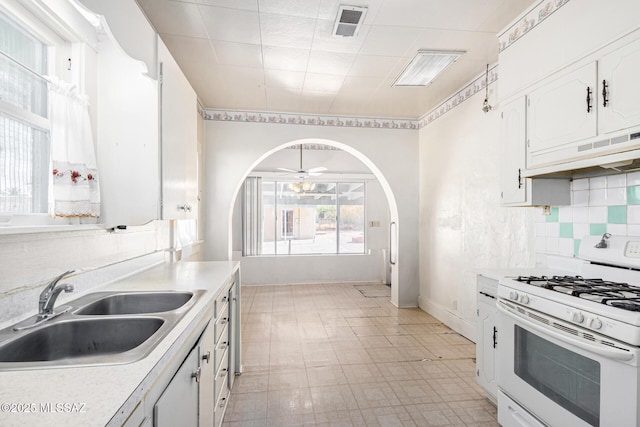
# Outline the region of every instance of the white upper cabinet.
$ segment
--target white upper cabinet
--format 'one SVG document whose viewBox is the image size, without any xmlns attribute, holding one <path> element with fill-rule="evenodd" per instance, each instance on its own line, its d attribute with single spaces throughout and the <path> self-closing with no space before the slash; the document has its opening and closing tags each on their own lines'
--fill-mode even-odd
<svg viewBox="0 0 640 427">
<path fill-rule="evenodd" d="M 598 103 L 599 133 L 609 133 L 635 126 L 640 124 L 640 81 L 638 75 L 640 68 L 640 39 L 629 43 L 623 47 L 601 57 L 599 61 L 599 90 L 600 98 Z"/>
<path fill-rule="evenodd" d="M 544 178 L 530 179 L 523 176 L 526 169 L 526 156 L 525 143 L 527 135 L 527 106 L 526 97 L 523 96 L 501 106 L 501 200 L 503 206 L 570 205 L 570 185 L 568 179 L 558 178 Z"/>
<path fill-rule="evenodd" d="M 582 67 L 555 78 L 530 93 L 528 97 L 529 101 L 527 119 L 528 133 L 528 154 L 531 155 L 543 150 L 554 148 L 570 143 L 592 137 L 597 134 L 596 79 L 597 68 L 596 63 L 592 62 Z"/>
<path fill-rule="evenodd" d="M 501 176 L 502 204 L 506 205 L 525 202 L 526 198 L 526 183 L 521 175 L 523 170 L 526 169 L 526 155 L 525 151 L 526 131 L 526 110 L 525 97 L 523 96 L 501 107 L 501 149 L 502 159 Z"/>
<path fill-rule="evenodd" d="M 198 190 L 197 117 L 198 111 L 196 94 L 162 40 L 158 36 L 158 55 L 160 79 L 160 104 L 162 167 L 162 219 L 177 219 L 196 218 L 198 210 Z"/>
</svg>

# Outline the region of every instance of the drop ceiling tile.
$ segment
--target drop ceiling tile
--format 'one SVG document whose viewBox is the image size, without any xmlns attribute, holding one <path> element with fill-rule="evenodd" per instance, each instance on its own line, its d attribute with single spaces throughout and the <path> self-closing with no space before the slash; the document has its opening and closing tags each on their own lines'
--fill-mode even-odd
<svg viewBox="0 0 640 427">
<path fill-rule="evenodd" d="M 216 64 L 216 56 L 212 48 L 209 40 L 205 38 L 197 38 L 171 35 L 169 34 L 161 34 L 162 39 L 168 48 L 175 60 L 180 64 L 184 62 L 211 64 Z"/>
<path fill-rule="evenodd" d="M 320 1 L 321 0 L 259 0 L 259 10 L 265 13 L 295 16 L 311 18 L 315 19 L 317 17 Z"/>
<path fill-rule="evenodd" d="M 315 24 L 315 20 L 310 18 L 297 17 L 291 16 L 262 13 L 260 15 L 260 24 L 262 40 L 263 44 L 269 46 L 277 46 L 285 48 L 291 48 L 310 49 L 313 37 Z"/>
<path fill-rule="evenodd" d="M 260 44 L 260 25 L 258 13 L 253 11 L 206 6 L 199 6 L 210 39 L 214 40 L 254 44 Z"/>
<path fill-rule="evenodd" d="M 473 29 L 477 26 L 478 22 L 482 22 L 494 13 L 495 0 L 459 1 L 448 1 L 444 8 L 442 2 L 405 0 L 395 0 L 391 2 L 385 2 L 381 7 L 374 21 L 374 25 L 396 26 L 427 28 L 454 29 Z"/>
<path fill-rule="evenodd" d="M 499 33 L 518 16 L 538 1 L 536 0 L 496 0 L 498 6 L 494 6 L 490 9 L 493 11 L 499 10 L 501 13 L 492 13 L 474 29 L 480 31 L 485 31 L 495 33 Z"/>
<path fill-rule="evenodd" d="M 318 20 L 315 27 L 312 48 L 316 50 L 347 53 L 358 53 L 369 31 L 370 26 L 366 25 L 361 26 L 355 37 L 347 37 L 335 36 L 332 34 L 334 25 L 334 21 Z"/>
<path fill-rule="evenodd" d="M 371 94 L 364 93 L 357 95 L 347 95 L 349 96 L 340 95 L 336 96 L 331 106 L 329 113 L 333 115 L 345 115 L 364 116 L 368 116 L 367 104 L 370 102 Z"/>
<path fill-rule="evenodd" d="M 300 92 L 303 86 L 305 77 L 305 72 L 265 69 L 265 83 L 268 88 L 285 88 L 290 90 L 288 91 L 295 91 Z"/>
<path fill-rule="evenodd" d="M 358 55 L 352 64 L 349 74 L 351 76 L 374 77 L 385 77 L 395 73 L 402 66 L 400 64 L 403 59 L 396 57 L 379 56 L 369 55 Z"/>
<path fill-rule="evenodd" d="M 348 73 L 355 56 L 354 54 L 318 51 L 312 50 L 310 54 L 307 68 L 307 72 L 321 74 L 344 75 Z"/>
<path fill-rule="evenodd" d="M 385 81 L 385 79 L 381 77 L 367 77 L 351 76 L 347 76 L 343 82 L 340 90 L 340 94 L 351 93 L 357 93 L 359 94 L 365 92 L 374 93 Z"/>
<path fill-rule="evenodd" d="M 240 43 L 217 41 L 212 41 L 211 43 L 219 64 L 240 66 L 247 67 L 261 67 L 263 63 L 261 47 L 259 45 Z"/>
<path fill-rule="evenodd" d="M 265 83 L 264 75 L 264 71 L 262 68 L 244 67 L 225 65 L 218 65 L 207 70 L 213 83 L 219 86 L 229 87 L 231 89 L 240 92 L 246 88 L 264 87 Z"/>
<path fill-rule="evenodd" d="M 407 47 L 413 44 L 420 34 L 420 29 L 416 28 L 373 26 L 370 29 L 359 53 L 367 55 L 396 56 L 404 56 L 407 50 Z"/>
<path fill-rule="evenodd" d="M 258 11 L 258 0 L 190 0 L 186 1 L 187 2 L 199 4 L 204 5 L 221 7 L 234 9 L 238 9 L 254 11 Z M 180 0 L 171 0 L 174 1 L 182 1 Z"/>
<path fill-rule="evenodd" d="M 299 113 L 321 114 L 328 114 L 335 97 L 334 93 L 319 91 L 305 90 L 307 91 L 303 91 L 302 103 L 298 108 Z"/>
<path fill-rule="evenodd" d="M 263 58 L 265 68 L 270 69 L 292 71 L 306 71 L 309 57 L 309 50 L 303 49 L 285 48 L 279 47 L 263 46 Z"/>
<path fill-rule="evenodd" d="M 207 37 L 206 30 L 196 4 L 186 3 L 181 3 L 164 0 L 140 2 L 140 5 L 158 32 L 166 34 L 205 38 Z"/>
<path fill-rule="evenodd" d="M 305 79 L 303 90 L 303 94 L 307 92 L 326 92 L 334 94 L 339 91 L 344 80 L 344 76 L 342 76 L 323 74 L 307 73 Z"/>
<path fill-rule="evenodd" d="M 301 91 L 291 91 L 283 88 L 267 87 L 266 90 L 266 94 L 267 106 L 270 111 L 291 112 L 299 111 L 302 106 L 302 100 Z"/>
</svg>

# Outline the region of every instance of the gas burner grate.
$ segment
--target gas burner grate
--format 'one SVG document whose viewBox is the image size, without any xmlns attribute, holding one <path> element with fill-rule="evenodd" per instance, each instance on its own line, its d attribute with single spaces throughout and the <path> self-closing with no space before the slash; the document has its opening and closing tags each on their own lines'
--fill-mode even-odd
<svg viewBox="0 0 640 427">
<path fill-rule="evenodd" d="M 640 311 L 640 288 L 632 286 L 626 283 L 613 282 L 598 278 L 592 279 L 586 279 L 581 276 L 518 276 L 515 280 L 520 282 L 592 301 L 618 308 L 630 311 Z"/>
</svg>

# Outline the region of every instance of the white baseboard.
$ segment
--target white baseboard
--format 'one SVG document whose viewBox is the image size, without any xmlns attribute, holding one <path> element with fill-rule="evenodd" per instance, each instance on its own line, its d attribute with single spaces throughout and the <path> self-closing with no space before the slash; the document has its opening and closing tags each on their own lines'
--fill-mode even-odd
<svg viewBox="0 0 640 427">
<path fill-rule="evenodd" d="M 424 296 L 419 296 L 418 301 L 419 307 L 423 310 L 444 323 L 444 324 L 471 341 L 476 342 L 476 324 L 466 320 L 442 306 L 436 304 L 428 300 Z"/>
</svg>

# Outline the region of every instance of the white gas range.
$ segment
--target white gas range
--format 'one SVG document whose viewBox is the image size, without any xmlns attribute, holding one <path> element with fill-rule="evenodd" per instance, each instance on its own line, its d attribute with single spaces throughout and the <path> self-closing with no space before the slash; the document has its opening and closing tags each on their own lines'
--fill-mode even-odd
<svg viewBox="0 0 640 427">
<path fill-rule="evenodd" d="M 623 236 L 587 236 L 581 241 L 580 258 L 589 262 L 581 265 L 575 275 L 523 277 L 507 277 L 500 281 L 497 294 L 498 322 L 498 421 L 504 426 L 640 426 L 639 400 L 640 391 L 640 239 Z"/>
</svg>

